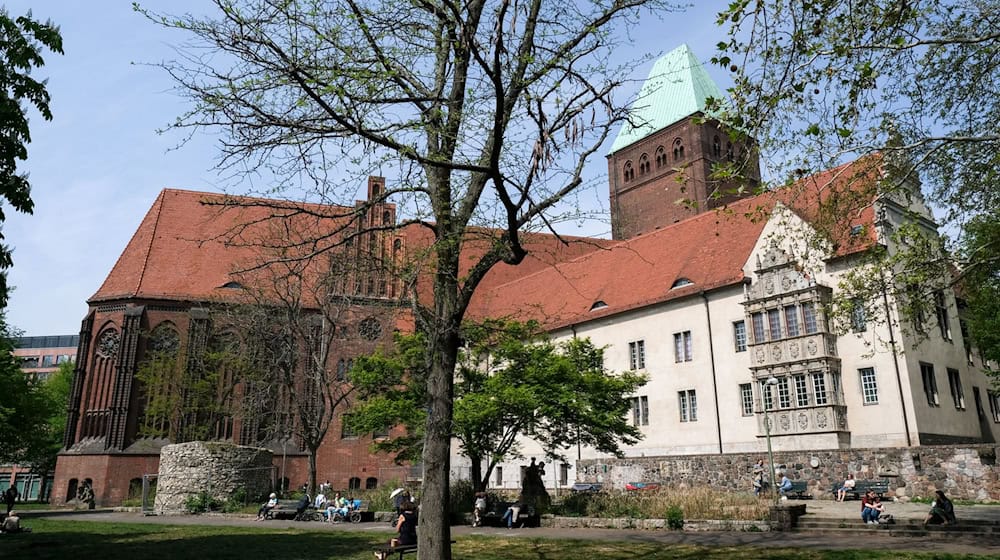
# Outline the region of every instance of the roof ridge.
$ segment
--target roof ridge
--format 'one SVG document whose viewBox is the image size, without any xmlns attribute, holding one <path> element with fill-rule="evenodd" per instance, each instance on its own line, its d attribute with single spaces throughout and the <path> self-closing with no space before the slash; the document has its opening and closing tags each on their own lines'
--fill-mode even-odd
<svg viewBox="0 0 1000 560">
<path fill-rule="evenodd" d="M 158 209 L 154 218 L 150 235 L 136 284 L 134 294 L 139 294 L 143 283 L 155 240 L 160 218 L 163 212 L 163 207 L 166 202 L 166 196 L 168 189 L 162 189 L 157 201 L 159 204 L 154 203 L 154 207 Z"/>
</svg>

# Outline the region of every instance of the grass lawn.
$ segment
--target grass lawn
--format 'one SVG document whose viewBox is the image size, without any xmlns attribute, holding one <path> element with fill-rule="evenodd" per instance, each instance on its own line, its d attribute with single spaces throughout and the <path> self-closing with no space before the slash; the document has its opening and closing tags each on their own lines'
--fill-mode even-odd
<svg viewBox="0 0 1000 560">
<path fill-rule="evenodd" d="M 0 535 L 0 557 L 30 559 L 78 559 L 177 560 L 241 559 L 370 560 L 372 546 L 382 542 L 383 536 L 344 532 L 324 532 L 248 527 L 127 524 L 30 519 L 25 523 L 33 528 L 34 533 L 19 535 Z M 453 558 L 477 560 L 577 560 L 583 555 L 589 560 L 663 559 L 714 560 L 784 560 L 829 559 L 834 560 L 875 559 L 988 558 L 984 556 L 951 555 L 862 550 L 858 551 L 776 550 L 754 547 L 703 547 L 638 543 L 487 537 L 459 537 L 453 549 Z"/>
</svg>

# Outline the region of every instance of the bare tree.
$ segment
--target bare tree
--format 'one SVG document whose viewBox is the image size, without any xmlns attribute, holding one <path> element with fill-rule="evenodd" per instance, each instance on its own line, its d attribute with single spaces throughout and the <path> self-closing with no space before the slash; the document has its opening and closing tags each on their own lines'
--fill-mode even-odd
<svg viewBox="0 0 1000 560">
<path fill-rule="evenodd" d="M 420 556 L 426 558 L 450 559 L 449 482 L 453 380 L 459 343 L 459 326 L 477 287 L 494 264 L 519 264 L 527 254 L 522 231 L 548 227 L 566 213 L 559 202 L 585 184 L 583 166 L 628 112 L 611 98 L 627 68 L 610 66 L 609 56 L 628 39 L 624 27 L 651 10 L 674 11 L 675 6 L 663 0 L 619 0 L 603 3 L 538 0 L 423 0 L 412 2 L 341 0 L 216 0 L 217 17 L 147 15 L 155 23 L 185 31 L 190 41 L 179 48 L 178 60 L 163 63 L 193 107 L 172 126 L 184 130 L 210 129 L 221 137 L 220 168 L 263 175 L 275 186 L 308 193 L 315 202 L 345 204 L 353 195 L 358 179 L 376 169 L 391 168 L 396 176 L 371 202 L 397 201 L 407 218 L 401 225 L 418 224 L 429 232 L 427 250 L 410 252 L 425 258 L 417 290 L 413 310 L 418 327 L 427 333 L 428 401 Z M 355 235 L 351 225 L 340 231 L 317 232 L 297 256 L 320 255 Z M 468 263 L 461 258 L 473 235 L 483 236 L 482 250 Z M 365 212 L 346 212 L 344 223 L 362 218 Z M 362 232 L 386 227 L 369 221 Z"/>
</svg>

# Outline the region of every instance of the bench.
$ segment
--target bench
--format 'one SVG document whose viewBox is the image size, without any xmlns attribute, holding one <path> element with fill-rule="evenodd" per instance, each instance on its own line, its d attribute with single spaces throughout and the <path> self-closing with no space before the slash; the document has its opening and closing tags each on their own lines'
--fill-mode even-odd
<svg viewBox="0 0 1000 560">
<path fill-rule="evenodd" d="M 265 519 L 291 519 L 299 521 L 303 521 L 322 520 L 323 515 L 310 505 L 306 507 L 304 511 L 299 512 L 299 500 L 279 500 L 276 506 L 265 514 Z"/>
<path fill-rule="evenodd" d="M 845 491 L 845 500 L 849 498 L 858 499 L 869 491 L 874 492 L 879 498 L 883 498 L 889 489 L 889 483 L 885 480 L 860 480 L 855 482 L 855 487 Z M 832 487 L 832 492 L 835 498 L 843 483 L 842 482 Z"/>
<path fill-rule="evenodd" d="M 383 545 L 375 548 L 374 551 L 381 554 L 384 558 L 388 558 L 394 555 L 398 555 L 398 559 L 402 560 L 404 555 L 417 552 L 418 547 L 417 543 L 412 545 L 398 545 L 394 547 L 389 545 Z M 449 542 L 454 545 L 456 541 L 453 540 Z"/>
<path fill-rule="evenodd" d="M 791 499 L 808 499 L 813 498 L 811 494 L 807 493 L 808 489 L 808 482 L 804 480 L 799 480 L 795 481 L 791 481 L 791 487 L 789 490 L 785 491 L 783 495 Z"/>
<path fill-rule="evenodd" d="M 508 509 L 514 502 L 499 501 L 489 503 L 486 511 L 482 514 L 481 519 L 483 525 L 498 526 L 504 526 L 503 517 Z M 540 526 L 540 517 L 537 513 L 534 506 L 521 506 L 516 524 L 517 527 L 536 527 Z"/>
</svg>

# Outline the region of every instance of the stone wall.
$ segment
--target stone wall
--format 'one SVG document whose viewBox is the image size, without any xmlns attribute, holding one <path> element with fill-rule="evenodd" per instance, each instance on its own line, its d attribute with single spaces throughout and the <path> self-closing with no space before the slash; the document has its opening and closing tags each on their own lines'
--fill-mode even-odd
<svg viewBox="0 0 1000 560">
<path fill-rule="evenodd" d="M 245 491 L 248 498 L 255 499 L 271 490 L 273 477 L 272 454 L 269 450 L 218 442 L 187 442 L 163 447 L 160 454 L 159 471 L 155 504 L 155 512 L 164 514 L 184 512 L 186 500 L 204 491 L 214 498 L 221 500 L 229 499 L 233 493 L 239 490 Z"/>
<path fill-rule="evenodd" d="M 954 445 L 901 448 L 878 448 L 789 452 L 785 451 L 774 453 L 775 466 L 784 464 L 791 480 L 807 480 L 809 492 L 816 498 L 832 499 L 831 488 L 843 481 L 847 473 L 854 473 L 856 480 L 886 479 L 890 481 L 890 495 L 906 499 L 918 496 L 927 497 L 940 488 L 953 498 L 973 500 L 1000 500 L 1000 470 L 997 466 L 998 447 L 994 445 Z M 577 462 L 578 482 L 603 482 L 606 487 L 623 488 L 628 482 L 657 482 L 669 487 L 709 486 L 729 491 L 749 491 L 751 487 L 751 467 L 757 458 L 762 458 L 767 465 L 768 457 L 764 454 L 719 454 L 583 460 Z"/>
</svg>

